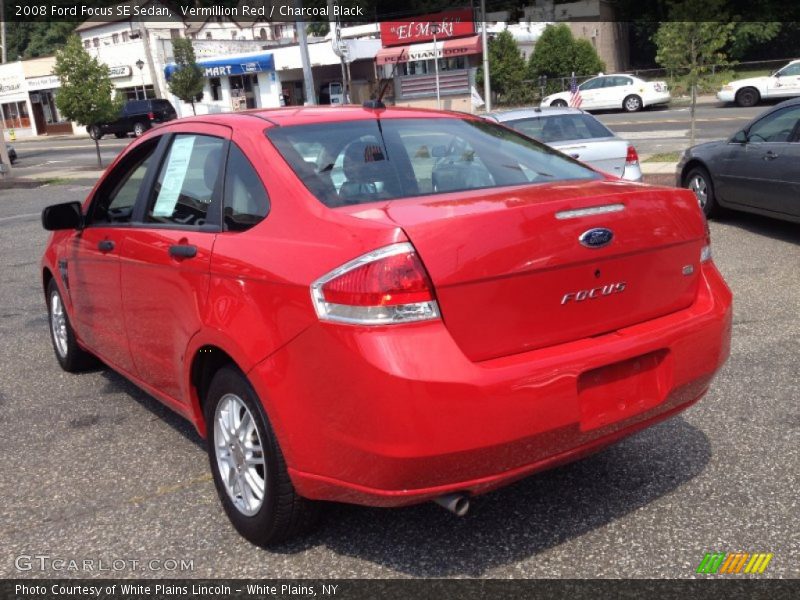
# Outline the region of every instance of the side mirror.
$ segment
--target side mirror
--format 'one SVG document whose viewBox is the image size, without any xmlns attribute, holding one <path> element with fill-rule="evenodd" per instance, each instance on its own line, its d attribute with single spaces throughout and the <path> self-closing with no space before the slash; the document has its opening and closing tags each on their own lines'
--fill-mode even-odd
<svg viewBox="0 0 800 600">
<path fill-rule="evenodd" d="M 82 205 L 78 202 L 75 201 L 48 206 L 42 212 L 42 222 L 43 228 L 49 231 L 76 229 L 81 229 L 83 225 Z"/>
<path fill-rule="evenodd" d="M 744 130 L 740 130 L 735 134 L 730 142 L 743 144 L 747 143 L 748 139 L 747 134 Z"/>
</svg>

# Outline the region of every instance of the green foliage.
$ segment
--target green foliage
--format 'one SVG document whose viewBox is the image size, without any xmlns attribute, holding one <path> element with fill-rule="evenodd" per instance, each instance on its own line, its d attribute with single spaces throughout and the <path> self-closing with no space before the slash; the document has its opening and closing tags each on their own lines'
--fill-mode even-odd
<svg viewBox="0 0 800 600">
<path fill-rule="evenodd" d="M 528 63 L 528 79 L 537 80 L 540 76 L 545 75 L 550 79 L 562 77 L 569 77 L 573 72 L 578 76 L 594 75 L 605 70 L 605 65 L 590 42 L 584 39 L 576 40 L 568 26 L 564 24 L 547 26 L 535 46 Z"/>
<path fill-rule="evenodd" d="M 503 104 L 521 104 L 531 99 L 531 94 L 523 82 L 525 74 L 525 62 L 511 32 L 503 31 L 488 42 L 489 55 L 490 81 L 492 92 L 497 95 L 498 103 Z M 479 86 L 483 85 L 483 73 L 481 68 L 478 73 L 477 82 Z"/>
<path fill-rule="evenodd" d="M 120 98 L 112 98 L 114 87 L 110 79 L 108 67 L 100 62 L 86 51 L 77 35 L 73 35 L 56 55 L 54 74 L 59 77 L 61 86 L 56 97 L 56 103 L 59 110 L 65 118 L 85 125 L 117 119 L 121 107 Z"/>
<path fill-rule="evenodd" d="M 326 36 L 330 32 L 330 27 L 329 22 L 321 21 L 323 22 L 311 22 L 307 24 L 306 29 L 308 36 L 322 37 Z"/>
<path fill-rule="evenodd" d="M 172 73 L 168 83 L 170 91 L 184 102 L 191 103 L 194 113 L 194 102 L 202 100 L 204 81 L 202 69 L 198 66 L 191 40 L 184 38 L 177 38 L 172 41 L 174 59 L 177 67 L 176 71 Z"/>
<path fill-rule="evenodd" d="M 760 45 L 772 40 L 778 35 L 782 28 L 782 23 L 776 22 L 738 22 L 733 29 L 729 46 L 729 54 L 733 59 L 740 60 L 747 58 L 748 52 Z"/>
</svg>

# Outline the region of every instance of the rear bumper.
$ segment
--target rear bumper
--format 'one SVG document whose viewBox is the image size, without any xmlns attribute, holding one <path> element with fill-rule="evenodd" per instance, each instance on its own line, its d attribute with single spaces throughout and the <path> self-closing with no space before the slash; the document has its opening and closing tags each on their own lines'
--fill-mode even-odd
<svg viewBox="0 0 800 600">
<path fill-rule="evenodd" d="M 646 94 L 643 99 L 644 106 L 651 106 L 670 103 L 671 99 L 671 94 L 668 92 L 655 93 Z"/>
<path fill-rule="evenodd" d="M 449 492 L 484 493 L 542 469 L 575 459 L 679 412 L 701 397 L 729 353 L 731 322 L 731 294 L 713 264 L 706 264 L 696 302 L 686 310 L 597 337 L 478 363 L 470 362 L 457 347 L 441 322 L 377 329 L 323 325 L 311 327 L 250 372 L 250 378 L 265 404 L 285 455 L 295 487 L 305 497 L 378 506 L 396 506 L 424 501 Z"/>
</svg>

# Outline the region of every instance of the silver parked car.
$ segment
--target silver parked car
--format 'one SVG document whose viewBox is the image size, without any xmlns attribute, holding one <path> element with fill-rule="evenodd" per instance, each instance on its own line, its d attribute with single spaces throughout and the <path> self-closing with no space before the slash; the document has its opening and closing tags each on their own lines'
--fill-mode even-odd
<svg viewBox="0 0 800 600">
<path fill-rule="evenodd" d="M 578 108 L 560 107 L 541 107 L 543 108 L 523 109 L 486 114 L 485 118 L 495 120 L 589 165 L 601 171 L 626 180 L 637 182 L 642 181 L 642 174 L 636 150 L 629 142 L 618 137 L 593 116 Z"/>
</svg>

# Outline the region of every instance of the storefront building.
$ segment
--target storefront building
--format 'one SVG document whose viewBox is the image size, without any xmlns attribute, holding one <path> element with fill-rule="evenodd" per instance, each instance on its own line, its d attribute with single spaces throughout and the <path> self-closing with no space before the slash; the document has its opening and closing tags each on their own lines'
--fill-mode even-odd
<svg viewBox="0 0 800 600">
<path fill-rule="evenodd" d="M 56 105 L 56 97 L 60 84 L 59 79 L 51 73 L 56 60 L 52 56 L 0 65 L 0 116 L 3 120 L 4 127 L 8 139 L 38 135 L 73 133 L 72 123 L 62 118 Z"/>
<path fill-rule="evenodd" d="M 384 22 L 380 24 L 382 49 L 377 53 L 375 62 L 383 78 L 392 78 L 394 85 L 394 103 L 399 106 L 437 108 L 437 79 L 435 58 L 438 59 L 438 85 L 439 105 L 443 109 L 473 112 L 472 89 L 475 84 L 475 76 L 482 57 L 482 49 L 480 37 L 476 32 L 472 8 L 465 8 L 425 16 L 416 21 Z"/>
<path fill-rule="evenodd" d="M 276 76 L 273 54 L 268 52 L 257 52 L 201 59 L 197 62 L 203 72 L 205 80 L 202 101 L 195 103 L 196 114 L 208 114 L 237 111 L 253 108 L 267 108 L 281 106 L 280 85 Z M 169 97 L 180 117 L 193 115 L 191 105 L 170 94 Z M 173 62 L 163 68 L 167 82 L 178 67 Z"/>
</svg>

